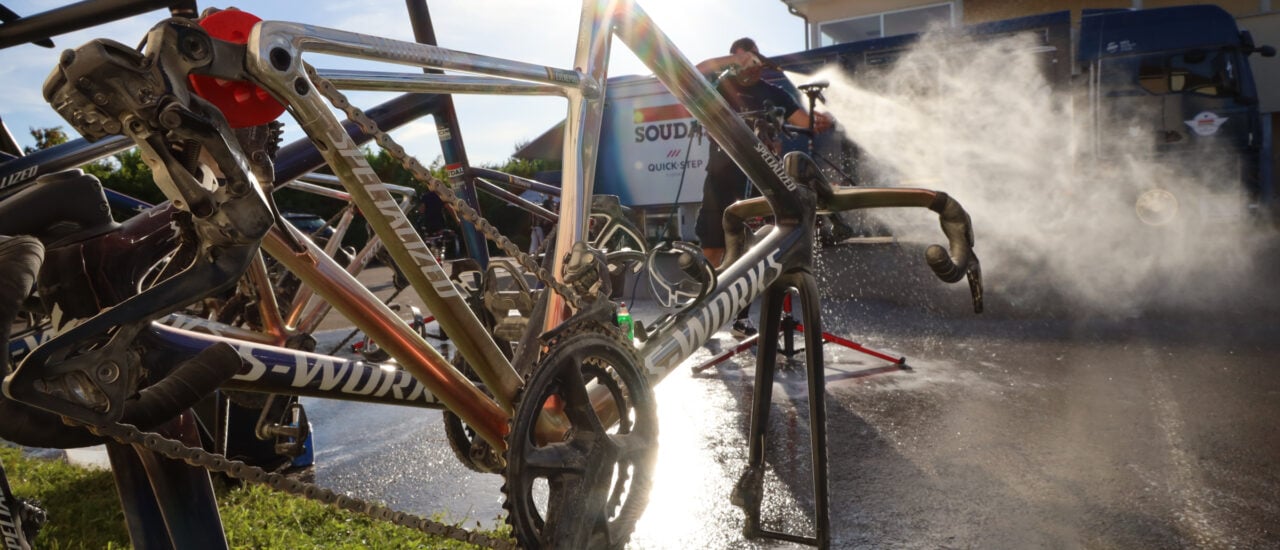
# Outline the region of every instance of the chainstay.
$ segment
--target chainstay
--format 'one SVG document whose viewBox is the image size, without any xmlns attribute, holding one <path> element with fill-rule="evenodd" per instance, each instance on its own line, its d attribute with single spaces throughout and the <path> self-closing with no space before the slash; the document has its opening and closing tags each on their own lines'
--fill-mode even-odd
<svg viewBox="0 0 1280 550">
<path fill-rule="evenodd" d="M 140 446 L 163 456 L 214 472 L 219 472 L 233 478 L 265 485 L 273 489 L 429 534 L 482 547 L 506 550 L 514 550 L 518 548 L 514 540 L 494 537 L 400 511 L 369 501 L 336 493 L 332 490 L 318 485 L 301 481 L 236 460 L 230 460 L 226 456 L 192 447 L 154 432 L 144 432 L 131 425 L 119 423 L 104 426 L 84 425 L 86 429 L 98 436 L 110 438 L 121 444 Z"/>
<path fill-rule="evenodd" d="M 453 192 L 449 185 L 436 178 L 416 158 L 409 154 L 360 109 L 349 102 L 346 97 L 329 81 L 320 76 L 310 64 L 304 64 L 308 76 L 324 96 L 336 107 L 341 110 L 367 134 L 374 136 L 375 141 L 418 181 L 423 184 L 462 217 L 480 230 L 487 238 L 495 243 L 504 253 L 513 258 L 539 281 L 562 296 L 576 309 L 582 310 L 586 305 L 580 296 L 569 286 L 556 280 L 550 270 L 544 268 L 530 255 L 525 253 L 486 219 Z"/>
</svg>

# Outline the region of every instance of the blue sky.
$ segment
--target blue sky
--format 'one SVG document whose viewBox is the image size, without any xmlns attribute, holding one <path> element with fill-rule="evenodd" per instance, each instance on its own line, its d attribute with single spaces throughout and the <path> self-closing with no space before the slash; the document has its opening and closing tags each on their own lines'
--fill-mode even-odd
<svg viewBox="0 0 1280 550">
<path fill-rule="evenodd" d="M 429 3 L 439 43 L 452 49 L 566 68 L 571 65 L 581 2 L 570 0 L 438 0 Z M 752 36 L 766 55 L 778 55 L 804 49 L 803 20 L 790 14 L 781 0 L 642 0 L 638 1 L 692 62 L 726 54 L 729 43 L 742 36 Z M 55 50 L 26 45 L 0 50 L 0 80 L 10 85 L 0 104 L 0 115 L 22 146 L 32 144 L 28 127 L 67 126 L 41 98 L 40 87 L 62 50 L 104 36 L 133 46 L 164 13 L 153 13 L 54 38 Z M 472 164 L 500 163 L 512 153 L 516 143 L 531 140 L 564 117 L 565 100 L 554 98 L 504 98 L 489 96 L 457 96 L 456 101 L 463 135 Z M 412 35 L 403 2 L 389 0 L 356 2 L 323 0 L 258 1 L 235 4 L 265 19 L 294 21 L 412 41 Z M 432 122 L 428 120 L 409 125 L 393 134 L 411 151 L 427 164 L 440 154 Z M 610 75 L 647 74 L 647 69 L 623 46 L 615 40 Z M 0 0 L 19 15 L 28 15 L 69 2 L 43 0 Z M 353 95 L 357 103 L 367 107 L 391 96 L 372 94 Z M 302 136 L 296 128 L 286 134 L 286 141 Z M 318 67 L 337 67 L 320 59 L 313 61 Z"/>
</svg>

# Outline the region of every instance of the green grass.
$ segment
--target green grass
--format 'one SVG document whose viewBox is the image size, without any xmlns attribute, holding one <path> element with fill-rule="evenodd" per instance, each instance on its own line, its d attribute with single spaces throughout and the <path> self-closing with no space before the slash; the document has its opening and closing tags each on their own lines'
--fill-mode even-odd
<svg viewBox="0 0 1280 550">
<path fill-rule="evenodd" d="M 472 548 L 466 544 L 435 538 L 425 534 L 377 521 L 254 485 L 238 488 L 218 487 L 219 509 L 231 548 L 277 549 L 404 548 Z M 86 469 L 60 461 L 22 457 L 20 449 L 0 445 L 0 455 L 15 496 L 40 500 L 50 517 L 34 544 L 36 548 L 60 550 L 130 548 L 130 543 L 111 474 L 107 471 Z M 504 531 L 490 535 L 510 536 Z"/>
</svg>

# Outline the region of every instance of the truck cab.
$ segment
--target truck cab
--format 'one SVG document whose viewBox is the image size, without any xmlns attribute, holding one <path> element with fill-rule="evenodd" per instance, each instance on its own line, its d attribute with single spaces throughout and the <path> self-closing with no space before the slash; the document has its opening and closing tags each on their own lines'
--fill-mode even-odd
<svg viewBox="0 0 1280 550">
<path fill-rule="evenodd" d="M 1162 225 L 1187 216 L 1204 220 L 1228 218 L 1239 211 L 1238 199 L 1241 189 L 1248 208 L 1256 209 L 1266 194 L 1260 172 L 1263 137 L 1256 87 L 1247 57 L 1252 53 L 1275 54 L 1271 48 L 1257 48 L 1247 32 L 1240 32 L 1233 17 L 1217 6 L 1199 5 L 1145 10 L 1087 10 L 1082 13 L 1076 59 L 1080 74 L 1088 84 L 1079 91 L 1086 92 L 1076 110 L 1091 114 L 1088 134 L 1081 141 L 1092 159 L 1100 164 L 1114 163 L 1125 155 L 1144 157 L 1168 169 L 1161 175 L 1139 183 L 1134 199 L 1138 216 L 1148 225 Z"/>
</svg>

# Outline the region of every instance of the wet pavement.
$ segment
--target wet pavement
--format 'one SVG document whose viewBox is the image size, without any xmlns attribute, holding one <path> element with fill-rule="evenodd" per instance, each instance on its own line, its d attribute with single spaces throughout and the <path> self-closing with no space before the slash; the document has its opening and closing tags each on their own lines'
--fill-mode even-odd
<svg viewBox="0 0 1280 550">
<path fill-rule="evenodd" d="M 934 284 L 904 291 L 864 285 L 855 293 L 844 280 L 825 284 L 824 322 L 828 331 L 889 354 L 907 356 L 908 371 L 876 358 L 830 344 L 825 349 L 833 547 L 842 548 L 1088 548 L 1280 547 L 1280 359 L 1280 301 L 1271 286 L 1213 307 L 1152 309 L 1120 315 L 1021 307 L 992 293 L 984 316 L 971 314 L 965 289 Z M 634 548 L 787 548 L 795 545 L 744 540 L 741 511 L 729 504 L 729 493 L 747 461 L 746 431 L 755 373 L 755 355 L 748 352 L 695 375 L 689 367 L 711 355 L 705 349 L 656 387 L 661 418 L 661 448 L 653 497 L 630 545 Z M 385 500 L 394 507 L 429 514 L 446 510 L 452 520 L 493 525 L 501 515 L 501 478 L 467 471 L 448 450 L 437 412 L 305 399 L 317 436 L 317 481 L 336 489 Z M 793 365 L 775 377 L 765 492 L 765 527 L 806 534 L 812 532 L 806 376 L 802 365 Z M 881 250 L 880 265 L 898 266 L 897 250 Z M 323 332 L 319 350 L 346 332 Z M 734 341 L 723 331 L 716 336 L 725 349 Z M 643 319 L 644 302 L 632 310 Z"/>
</svg>

